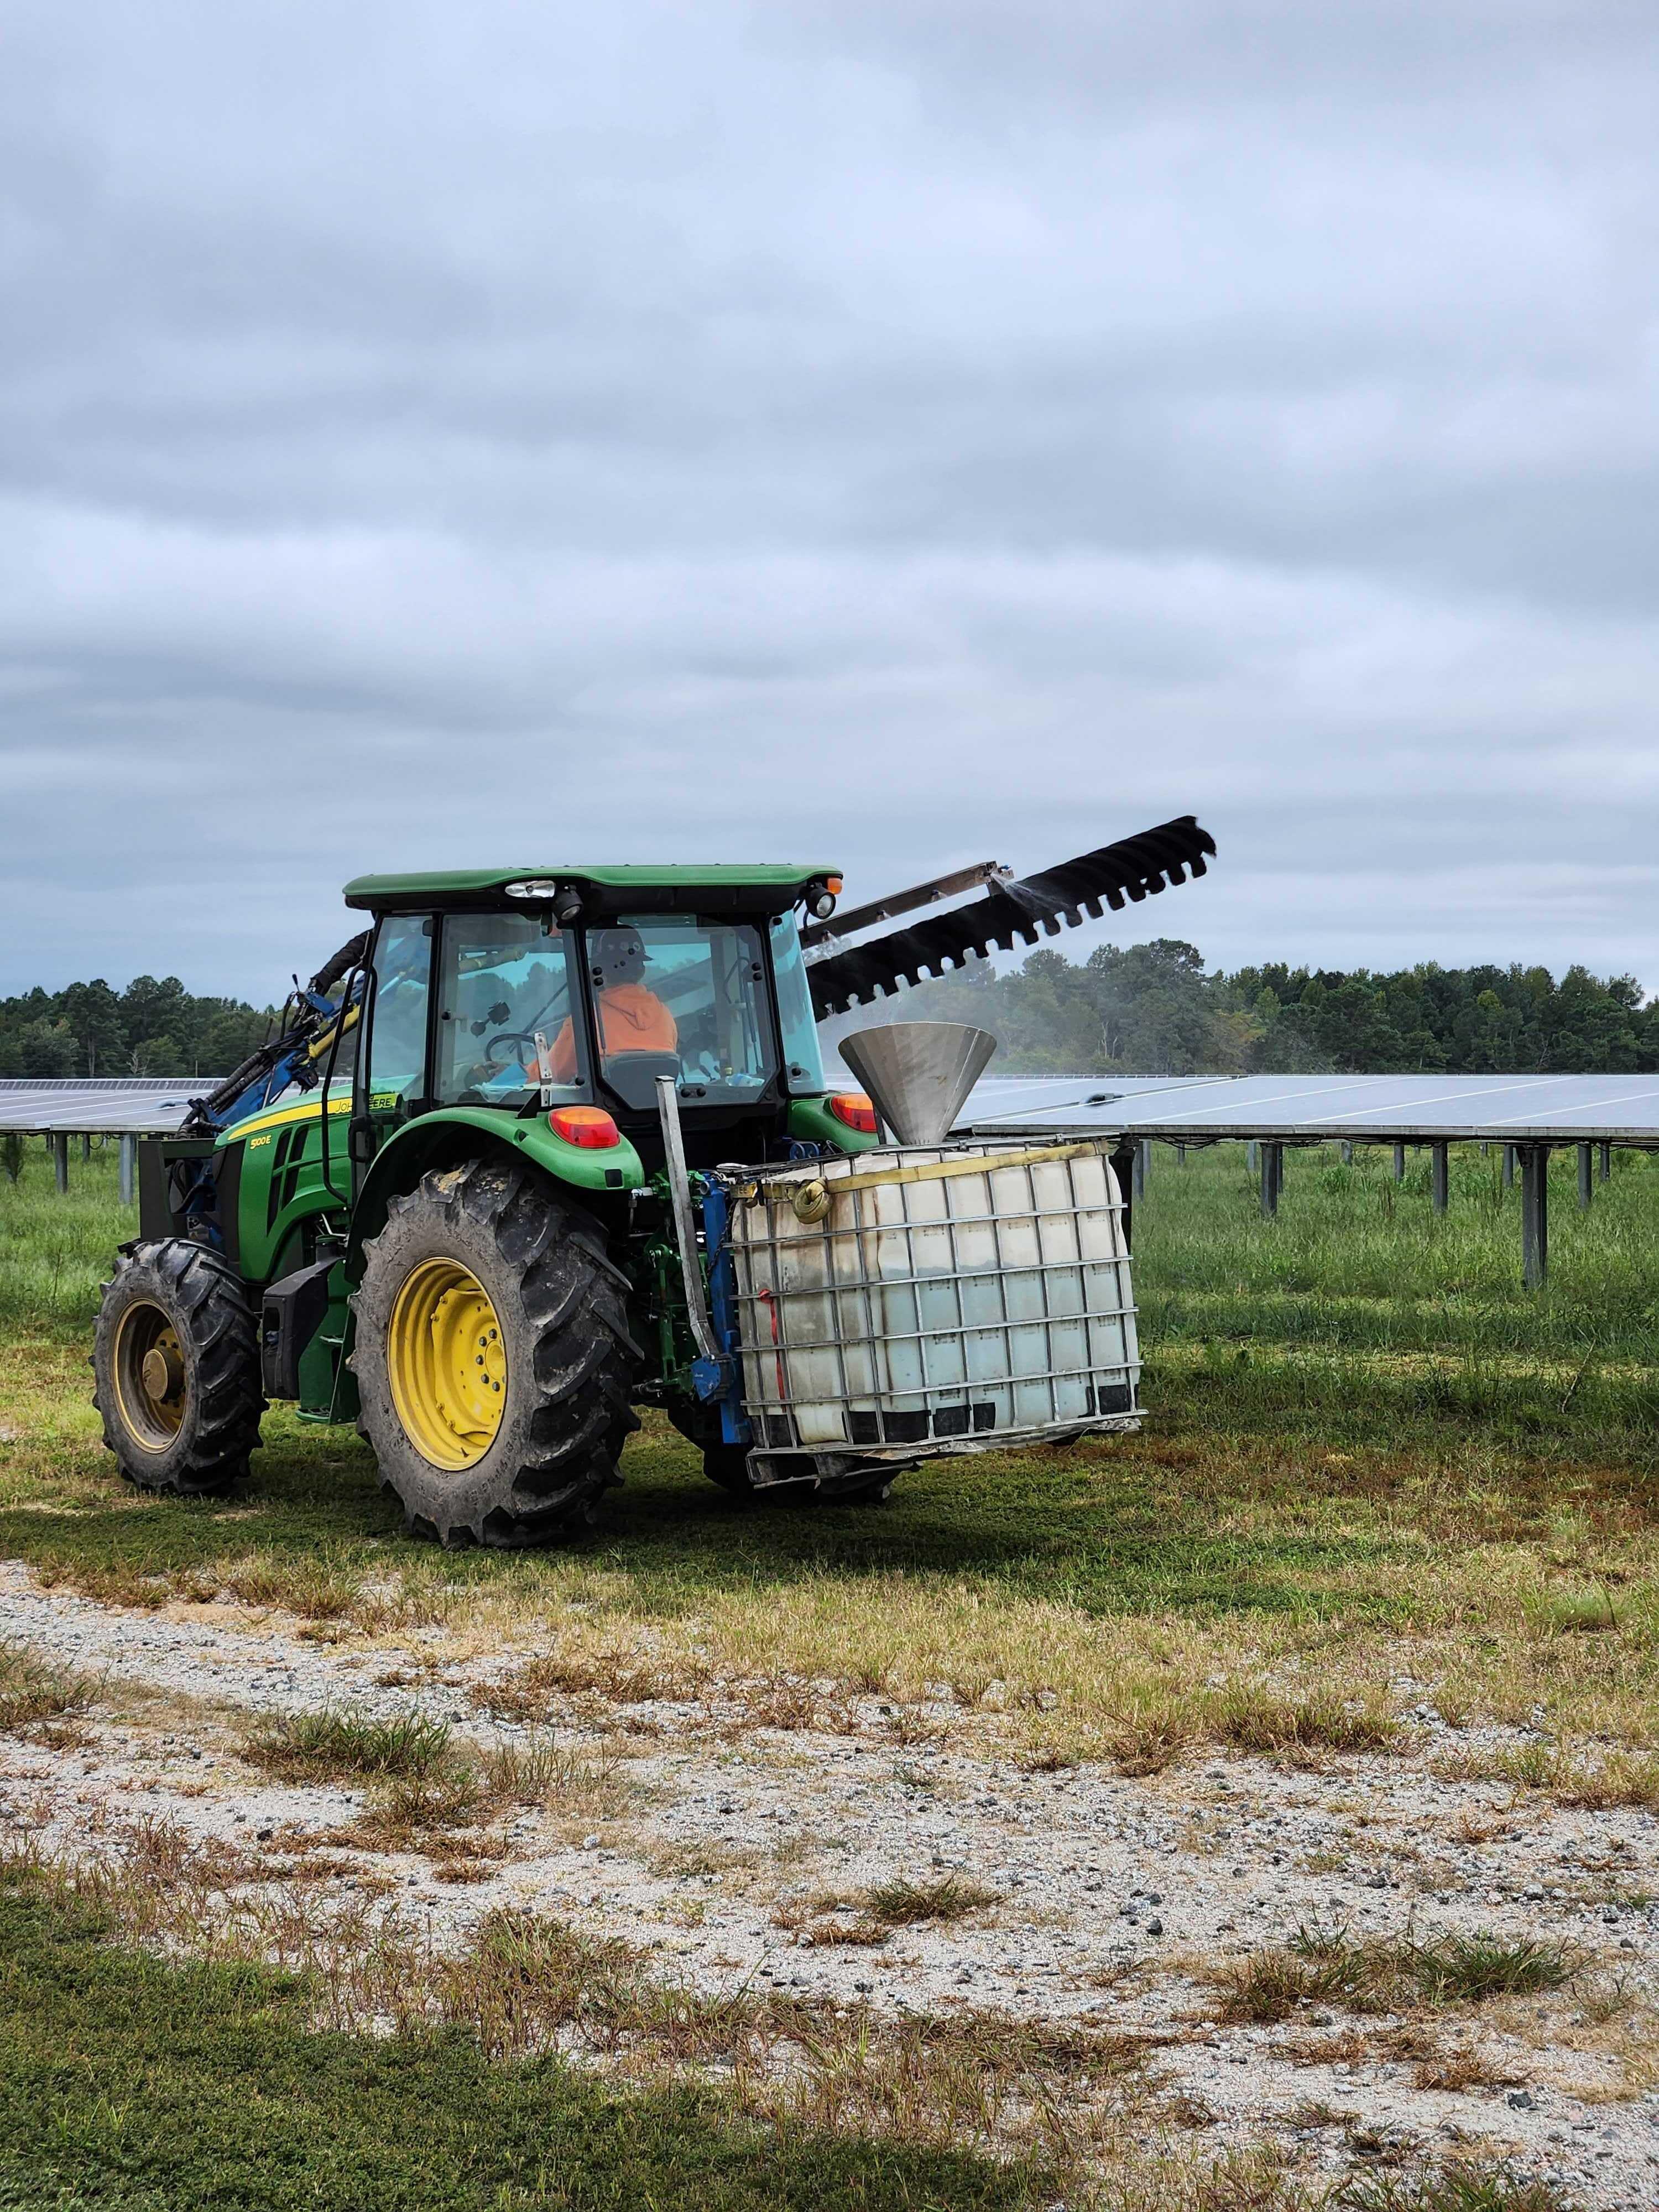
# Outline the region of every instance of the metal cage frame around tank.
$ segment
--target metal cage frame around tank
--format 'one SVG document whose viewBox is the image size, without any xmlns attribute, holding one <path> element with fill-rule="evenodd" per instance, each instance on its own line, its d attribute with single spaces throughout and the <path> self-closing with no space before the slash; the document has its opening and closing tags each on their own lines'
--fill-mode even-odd
<svg viewBox="0 0 1659 2212">
<path fill-rule="evenodd" d="M 969 1214 L 945 1211 L 941 1218 L 877 1220 L 865 1205 L 868 1156 L 835 1164 L 823 1180 L 836 1199 L 817 1229 L 825 1250 L 825 1279 L 771 1298 L 757 1288 L 752 1254 L 765 1252 L 774 1283 L 782 1281 L 784 1251 L 804 1238 L 780 1237 L 775 1206 L 763 1237 L 748 1234 L 760 1192 L 781 1194 L 814 1175 L 796 1164 L 747 1179 L 758 1195 L 744 1213 L 744 1236 L 732 1239 L 735 1310 L 744 1360 L 745 1404 L 758 1447 L 769 1452 L 999 1449 L 1022 1437 L 1133 1423 L 1140 1367 L 1122 1197 L 1106 1144 L 1089 1142 L 1012 1151 L 1005 1145 L 971 1143 L 904 1152 L 908 1166 L 952 1160 L 985 1164 L 984 1175 L 1024 1169 L 1024 1203 Z M 832 1354 L 848 1431 L 844 1441 L 802 1442 L 795 1414 L 801 1394 L 780 1386 L 787 1355 Z M 1009 1262 L 1004 1255 L 1006 1233 L 1025 1224 L 1041 1243 L 1042 1224 L 1071 1220 L 1073 1256 Z M 1055 1364 L 1054 1330 L 1081 1326 L 1086 1349 L 1097 1324 L 1115 1327 L 1123 1356 L 1069 1367 Z M 1010 1280 L 1077 1277 L 1079 1307 L 1056 1313 L 1045 1291 L 1041 1315 L 1009 1312 Z M 790 1337 L 788 1310 L 810 1300 L 840 1317 L 852 1303 L 861 1327 L 824 1337 Z M 864 1239 L 903 1237 L 907 1270 L 899 1275 L 869 1271 Z M 1008 1371 L 998 1377 L 972 1375 L 969 1340 L 1000 1334 Z M 969 1280 L 995 1280 L 1000 1312 L 998 1319 L 969 1320 L 962 1287 Z M 963 1266 L 957 1232 L 989 1227 L 996 1263 L 987 1270 Z M 953 1324 L 921 1327 L 921 1291 L 950 1285 L 956 1298 Z M 1065 1207 L 1038 1199 L 1036 1176 L 1040 1166 L 1064 1164 L 1072 1202 Z M 895 1291 L 912 1293 L 917 1328 L 895 1330 L 881 1318 L 878 1302 Z M 1014 1369 L 1014 1333 L 1042 1330 L 1046 1362 L 1039 1370 Z M 919 1232 L 945 1236 L 950 1269 L 919 1271 L 915 1244 Z M 1098 1158 L 1107 1181 L 1104 1203 L 1079 1195 L 1075 1164 L 1084 1158 Z M 1010 1425 L 977 1425 L 975 1390 L 1008 1394 Z M 914 1385 L 892 1384 L 889 1347 L 915 1345 L 921 1380 Z M 1109 1221 L 1110 1256 L 1086 1257 L 1081 1225 L 1085 1216 Z M 1019 1393 L 1034 1385 L 1046 1389 L 1049 1412 L 1034 1421 L 1017 1419 Z M 929 1345 L 954 1344 L 961 1376 L 939 1377 L 930 1370 Z M 1091 1410 L 1074 1415 L 1058 1412 L 1058 1385 L 1082 1383 Z M 1114 1302 L 1106 1307 L 1088 1303 L 1090 1272 L 1112 1274 Z M 962 1425 L 940 1428 L 939 1398 L 960 1397 Z M 848 1372 L 848 1352 L 866 1358 L 872 1387 L 855 1383 Z M 850 1272 L 836 1268 L 837 1247 L 856 1256 Z M 874 1419 L 875 1434 L 857 1434 L 858 1416 Z M 752 1379 L 765 1376 L 770 1358 L 772 1387 L 757 1391 Z M 895 1407 L 894 1400 L 922 1401 L 920 1413 Z M 921 1423 L 915 1431 L 895 1431 L 895 1419 Z M 1101 1402 L 1108 1382 L 1120 1403 Z"/>
</svg>

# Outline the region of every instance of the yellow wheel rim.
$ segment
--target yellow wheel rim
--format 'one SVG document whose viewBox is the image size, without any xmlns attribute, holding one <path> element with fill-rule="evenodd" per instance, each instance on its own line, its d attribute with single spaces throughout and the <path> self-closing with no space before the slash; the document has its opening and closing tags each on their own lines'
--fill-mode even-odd
<svg viewBox="0 0 1659 2212">
<path fill-rule="evenodd" d="M 394 1407 L 405 1433 L 423 1457 L 440 1468 L 457 1472 L 476 1464 L 491 1447 L 501 1424 L 506 1397 L 507 1359 L 497 1316 L 483 1286 L 464 1266 L 449 1258 L 435 1257 L 419 1263 L 404 1282 L 394 1300 L 388 1331 L 388 1376 Z"/>
<path fill-rule="evenodd" d="M 121 1315 L 115 1333 L 112 1364 L 113 1383 L 123 1427 L 130 1440 L 142 1450 L 162 1453 L 177 1439 L 187 1403 L 184 1351 L 172 1320 L 161 1306 L 141 1301 L 128 1307 Z"/>
</svg>

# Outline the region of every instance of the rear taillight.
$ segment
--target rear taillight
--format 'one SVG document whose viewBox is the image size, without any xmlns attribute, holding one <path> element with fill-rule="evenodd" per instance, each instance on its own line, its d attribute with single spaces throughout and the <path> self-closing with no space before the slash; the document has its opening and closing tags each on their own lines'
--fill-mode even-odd
<svg viewBox="0 0 1659 2212">
<path fill-rule="evenodd" d="M 851 1129 L 865 1133 L 878 1134 L 877 1117 L 872 1103 L 866 1095 L 860 1093 L 834 1094 L 827 1100 L 830 1113 Z"/>
<path fill-rule="evenodd" d="M 621 1133 L 612 1116 L 603 1109 L 584 1104 L 557 1108 L 549 1113 L 548 1122 L 554 1133 L 571 1144 L 582 1148 L 600 1149 L 614 1147 L 621 1142 Z"/>
</svg>

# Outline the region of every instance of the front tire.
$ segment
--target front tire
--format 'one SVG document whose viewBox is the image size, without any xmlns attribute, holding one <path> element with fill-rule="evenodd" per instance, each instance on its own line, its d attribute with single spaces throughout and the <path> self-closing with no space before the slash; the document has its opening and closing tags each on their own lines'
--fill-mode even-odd
<svg viewBox="0 0 1659 2212">
<path fill-rule="evenodd" d="M 630 1408 L 631 1384 L 641 1355 L 627 1327 L 628 1280 L 608 1258 L 603 1230 L 516 1162 L 475 1161 L 426 1174 L 415 1191 L 392 1198 L 385 1229 L 366 1245 L 362 1282 L 353 1300 L 362 1430 L 374 1451 L 384 1485 L 401 1503 L 410 1532 L 455 1545 L 525 1546 L 591 1520 L 599 1496 L 617 1480 L 617 1455 L 637 1419 Z"/>
<path fill-rule="evenodd" d="M 256 1307 L 239 1276 L 216 1252 L 188 1239 L 137 1243 L 118 1257 L 115 1274 L 106 1286 L 94 1334 L 94 1402 L 103 1418 L 104 1441 L 128 1479 L 142 1488 L 187 1496 L 222 1493 L 246 1474 L 265 1404 L 261 1388 Z"/>
</svg>

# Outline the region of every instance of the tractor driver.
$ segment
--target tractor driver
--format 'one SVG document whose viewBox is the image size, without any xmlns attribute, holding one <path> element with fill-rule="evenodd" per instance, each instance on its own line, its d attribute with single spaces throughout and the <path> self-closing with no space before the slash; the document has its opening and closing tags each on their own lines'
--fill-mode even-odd
<svg viewBox="0 0 1659 2212">
<path fill-rule="evenodd" d="M 595 989 L 595 1009 L 602 1060 L 622 1053 L 647 1052 L 677 1054 L 678 1047 L 678 1026 L 671 1012 L 642 981 L 647 955 L 641 932 L 628 926 L 598 932 L 589 951 Z M 576 1066 L 572 1021 L 567 1018 L 547 1053 L 547 1081 L 567 1084 L 575 1079 Z"/>
</svg>

